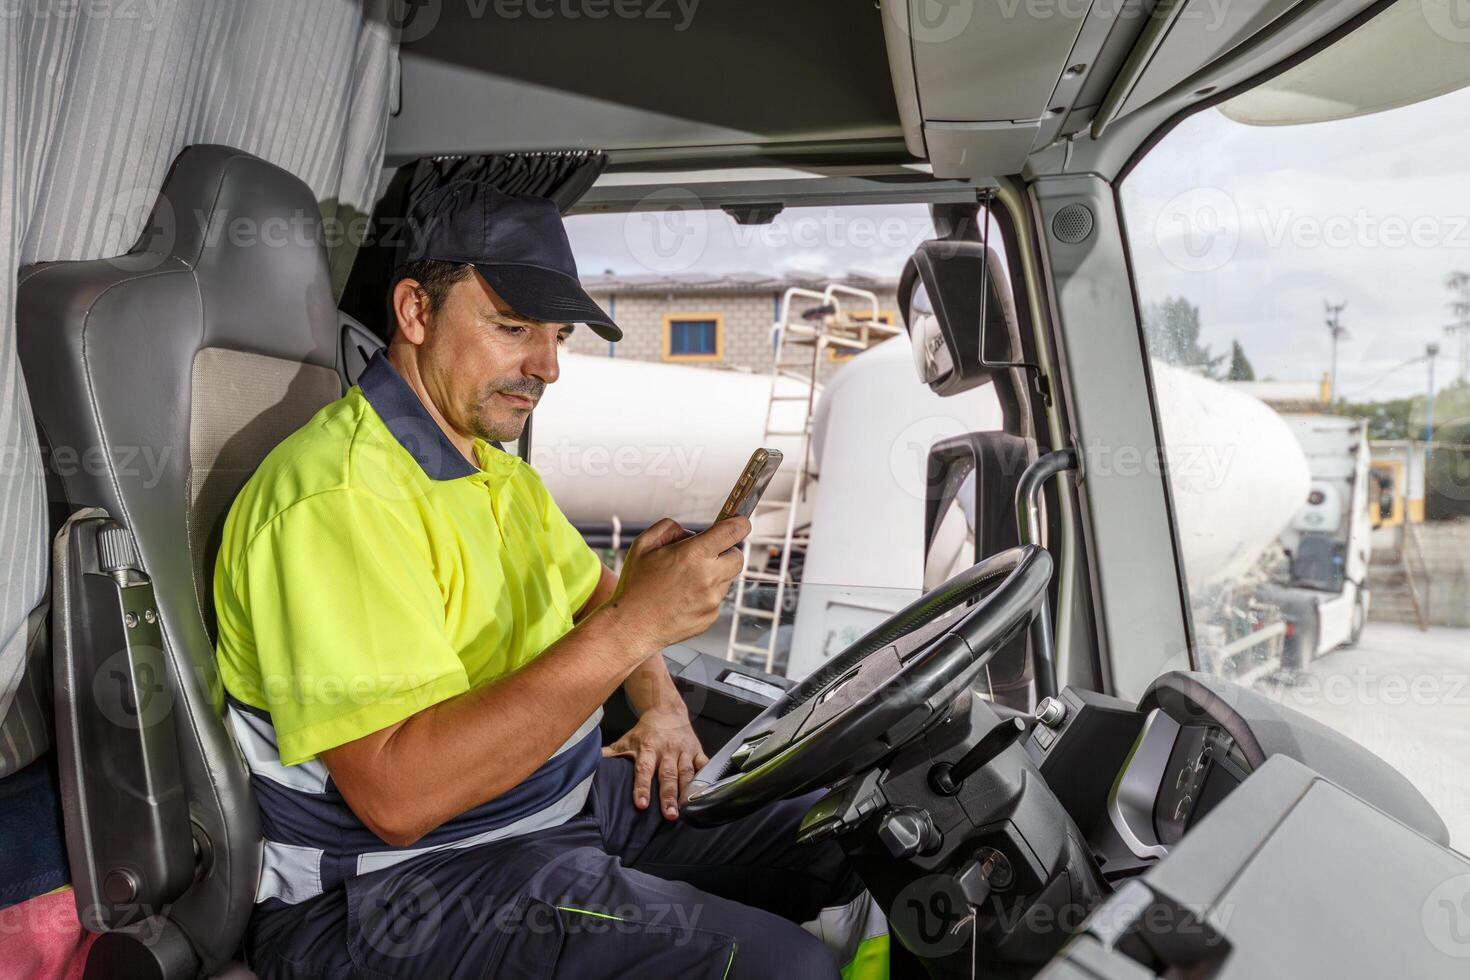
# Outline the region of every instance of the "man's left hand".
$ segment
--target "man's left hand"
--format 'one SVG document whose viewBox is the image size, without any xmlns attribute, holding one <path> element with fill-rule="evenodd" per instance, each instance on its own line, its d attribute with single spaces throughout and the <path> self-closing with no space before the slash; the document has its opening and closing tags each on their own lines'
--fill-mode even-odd
<svg viewBox="0 0 1470 980">
<path fill-rule="evenodd" d="M 646 711 L 632 729 L 603 750 L 604 757 L 624 757 L 634 760 L 635 772 L 633 789 L 634 805 L 645 810 L 650 804 L 654 779 L 657 775 L 660 810 L 667 820 L 676 820 L 689 783 L 708 760 L 691 726 L 687 713 L 681 705 L 676 708 L 659 708 Z"/>
</svg>

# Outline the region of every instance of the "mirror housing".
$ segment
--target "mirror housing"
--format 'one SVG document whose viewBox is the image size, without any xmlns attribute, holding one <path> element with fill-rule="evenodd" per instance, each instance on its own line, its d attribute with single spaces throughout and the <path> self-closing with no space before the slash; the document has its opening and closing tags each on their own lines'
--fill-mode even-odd
<svg viewBox="0 0 1470 980">
<path fill-rule="evenodd" d="M 976 241 L 934 240 L 922 243 L 903 268 L 898 291 L 900 311 L 909 334 L 920 379 L 939 395 L 948 395 L 967 390 L 990 380 L 997 363 L 1019 360 L 1019 332 L 1005 272 L 996 251 Z M 981 333 L 982 281 L 985 285 L 985 330 L 983 358 Z"/>
</svg>

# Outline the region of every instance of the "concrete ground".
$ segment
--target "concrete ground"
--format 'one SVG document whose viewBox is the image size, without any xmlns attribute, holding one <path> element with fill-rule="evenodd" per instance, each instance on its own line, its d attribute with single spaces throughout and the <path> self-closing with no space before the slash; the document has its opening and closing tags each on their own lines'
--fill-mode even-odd
<svg viewBox="0 0 1470 980">
<path fill-rule="evenodd" d="M 1356 648 L 1335 650 L 1319 659 L 1292 685 L 1260 684 L 1257 690 L 1351 737 L 1396 767 L 1420 789 L 1446 822 L 1454 848 L 1470 854 L 1470 628 L 1432 627 L 1424 633 L 1412 626 L 1388 623 L 1369 623 Z"/>
</svg>

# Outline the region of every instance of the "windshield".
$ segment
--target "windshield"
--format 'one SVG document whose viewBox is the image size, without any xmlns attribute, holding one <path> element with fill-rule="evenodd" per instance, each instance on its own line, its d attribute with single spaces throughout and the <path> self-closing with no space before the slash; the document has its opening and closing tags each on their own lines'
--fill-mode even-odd
<svg viewBox="0 0 1470 980">
<path fill-rule="evenodd" d="M 1447 94 L 1363 115 L 1355 107 L 1399 102 L 1364 91 L 1360 76 L 1339 100 L 1323 88 L 1335 72 L 1312 72 L 1310 60 L 1295 75 L 1312 79 L 1311 100 L 1290 103 L 1248 95 L 1185 120 L 1149 152 L 1120 189 L 1151 365 L 1193 629 L 1194 666 L 1262 691 L 1362 742 L 1413 780 L 1447 821 L 1456 847 L 1470 848 L 1470 443 L 1470 131 L 1470 90 L 1442 83 Z M 1329 107 L 1322 122 L 1289 123 L 1308 103 Z"/>
<path fill-rule="evenodd" d="M 779 450 L 784 457 L 757 510 L 746 572 L 728 595 L 718 622 L 690 644 L 708 653 L 800 678 L 921 593 L 927 578 L 974 563 L 974 538 L 960 506 L 948 517 L 934 556 L 926 554 L 927 465 L 931 445 L 955 435 L 1001 427 L 998 403 L 988 386 L 943 399 L 919 382 L 898 310 L 897 279 L 907 257 L 936 231 L 925 205 L 787 208 L 766 224 L 739 224 L 726 214 L 671 197 L 659 210 L 573 216 L 566 225 L 588 289 L 625 331 L 617 345 L 580 330 L 567 342 L 559 383 L 537 411 L 532 459 L 566 514 L 615 569 L 634 535 L 665 515 L 695 530 L 712 521 L 756 447 Z"/>
</svg>

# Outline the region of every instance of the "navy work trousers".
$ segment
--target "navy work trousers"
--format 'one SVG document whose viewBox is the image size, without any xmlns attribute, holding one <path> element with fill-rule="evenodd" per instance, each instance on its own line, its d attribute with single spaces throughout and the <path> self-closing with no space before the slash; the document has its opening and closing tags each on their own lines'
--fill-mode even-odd
<svg viewBox="0 0 1470 980">
<path fill-rule="evenodd" d="M 357 878 L 296 906 L 260 906 L 252 919 L 245 944 L 251 965 L 263 980 L 282 978 L 609 978 L 741 980 L 836 978 L 837 965 L 825 945 L 794 923 L 814 919 L 821 908 L 853 901 L 862 888 L 835 844 L 797 845 L 795 833 L 814 796 L 776 803 L 738 822 L 707 830 L 663 819 L 656 805 L 640 812 L 632 803 L 632 763 L 623 759 L 604 759 L 596 773 L 587 808 L 561 827 L 475 847 L 437 851 Z"/>
</svg>

